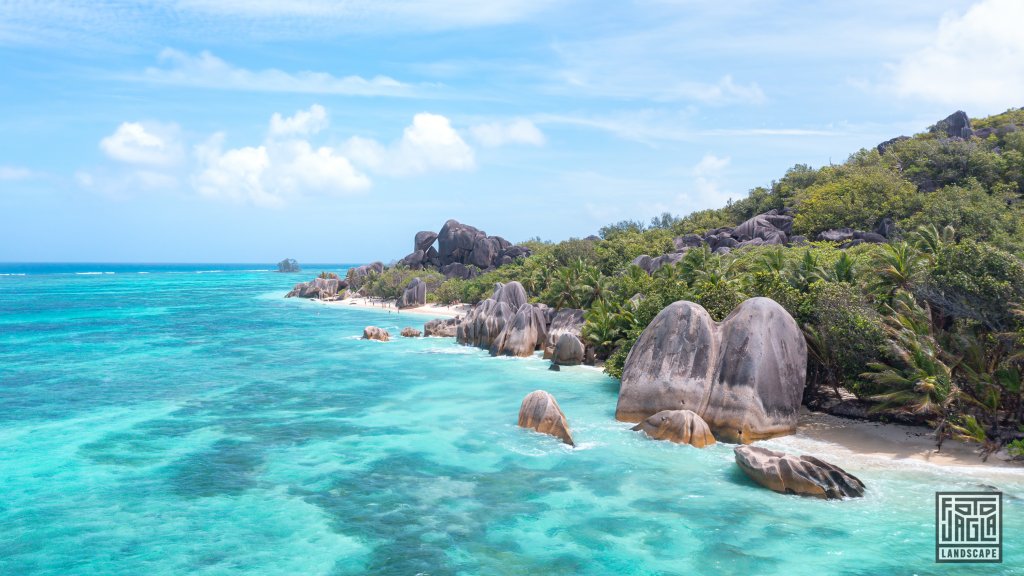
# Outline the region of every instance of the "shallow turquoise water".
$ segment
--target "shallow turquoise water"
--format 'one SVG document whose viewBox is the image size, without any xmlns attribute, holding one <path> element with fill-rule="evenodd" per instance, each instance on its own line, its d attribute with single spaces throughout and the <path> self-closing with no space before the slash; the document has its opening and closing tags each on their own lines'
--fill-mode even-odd
<svg viewBox="0 0 1024 576">
<path fill-rule="evenodd" d="M 384 344 L 358 340 L 362 327 L 373 323 L 393 331 L 426 319 L 281 299 L 297 276 L 245 271 L 239 266 L 150 269 L 126 267 L 113 274 L 39 274 L 49 269 L 1 267 L 0 286 L 0 574 L 813 574 L 1015 574 L 1024 572 L 1024 478 L 914 466 L 836 461 L 868 483 L 864 500 L 826 502 L 776 494 L 754 486 L 737 470 L 728 444 L 701 450 L 648 440 L 612 419 L 618 383 L 586 367 L 550 372 L 540 359 L 498 359 L 443 339 L 400 339 Z M 1004 561 L 1003 565 L 934 565 L 934 491 L 977 489 L 981 483 L 998 485 L 1004 494 Z M 522 396 L 537 388 L 552 391 L 567 414 L 579 445 L 576 449 L 515 427 Z"/>
</svg>

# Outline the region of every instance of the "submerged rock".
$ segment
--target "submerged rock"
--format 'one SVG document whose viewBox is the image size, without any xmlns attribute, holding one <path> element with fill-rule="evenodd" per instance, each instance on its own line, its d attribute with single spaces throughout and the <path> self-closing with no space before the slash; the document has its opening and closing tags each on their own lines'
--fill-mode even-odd
<svg viewBox="0 0 1024 576">
<path fill-rule="evenodd" d="M 422 333 L 418 330 L 411 327 L 406 327 L 401 330 L 400 335 L 403 337 L 420 337 Z"/>
<path fill-rule="evenodd" d="M 806 376 L 806 342 L 796 322 L 778 303 L 766 298 L 752 298 L 742 303 L 720 324 L 715 323 L 703 307 L 688 301 L 675 302 L 661 311 L 644 331 L 630 352 L 624 366 L 615 418 L 623 421 L 638 422 L 663 410 L 692 410 L 706 422 L 716 437 L 723 440 L 746 443 L 759 439 L 792 433 L 795 429 Z"/>
<path fill-rule="evenodd" d="M 804 495 L 825 499 L 832 499 L 862 497 L 866 488 L 861 481 L 838 467 L 811 456 L 796 456 L 755 446 L 737 446 L 734 451 L 737 464 L 750 478 L 759 484 L 779 493 Z"/>
<path fill-rule="evenodd" d="M 522 402 L 519 413 L 518 426 L 533 429 L 539 432 L 559 438 L 565 443 L 571 446 L 575 445 L 565 416 L 553 396 L 546 391 L 538 390 L 527 395 Z"/>
<path fill-rule="evenodd" d="M 285 273 L 291 273 L 300 272 L 301 268 L 296 260 L 291 258 L 287 258 L 277 263 L 278 272 Z"/>
<path fill-rule="evenodd" d="M 450 337 L 455 337 L 459 321 L 457 318 L 449 318 L 447 319 L 434 319 L 425 323 L 423 332 L 425 336 Z"/>
<path fill-rule="evenodd" d="M 666 440 L 677 443 L 688 444 L 700 448 L 714 444 L 715 439 L 707 424 L 697 414 L 690 410 L 664 410 L 649 417 L 631 429 L 635 431 L 642 431 L 652 438 L 659 440 Z"/>
<path fill-rule="evenodd" d="M 362 338 L 368 340 L 374 340 L 386 342 L 390 340 L 390 335 L 386 329 L 373 326 L 366 326 L 364 330 Z"/>
</svg>

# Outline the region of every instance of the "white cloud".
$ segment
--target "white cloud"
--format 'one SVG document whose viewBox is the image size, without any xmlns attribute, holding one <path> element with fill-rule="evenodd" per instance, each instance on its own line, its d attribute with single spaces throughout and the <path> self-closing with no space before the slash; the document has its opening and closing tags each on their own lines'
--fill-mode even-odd
<svg viewBox="0 0 1024 576">
<path fill-rule="evenodd" d="M 429 113 L 419 113 L 414 116 L 412 125 L 406 127 L 400 140 L 387 147 L 373 140 L 359 137 L 349 138 L 344 147 L 346 154 L 359 164 L 376 172 L 398 176 L 415 174 L 435 170 L 457 171 L 470 170 L 475 167 L 475 159 L 473 150 L 452 127 L 448 117 Z"/>
<path fill-rule="evenodd" d="M 982 108 L 977 113 L 991 113 L 1021 105 L 1024 92 L 1024 36 L 1021 32 L 1021 24 L 1024 20 L 1024 3 L 1019 0 L 985 0 L 972 6 L 962 14 L 950 15 L 943 18 L 928 44 L 907 55 L 892 67 L 891 89 L 900 96 L 937 102 L 960 108 Z"/>
<path fill-rule="evenodd" d="M 534 123 L 526 119 L 516 119 L 511 121 L 486 123 L 472 126 L 469 130 L 474 139 L 485 147 L 498 147 L 508 144 L 524 144 L 536 146 L 543 146 L 546 141 L 545 136 Z"/>
<path fill-rule="evenodd" d="M 202 196 L 268 207 L 284 206 L 288 199 L 308 194 L 342 195 L 368 189 L 371 185 L 370 179 L 357 171 L 347 159 L 332 148 L 324 146 L 316 148 L 307 140 L 296 138 L 277 139 L 273 131 L 262 145 L 224 150 L 224 134 L 217 133 L 195 148 L 200 171 L 193 177 L 193 186 Z"/>
<path fill-rule="evenodd" d="M 178 126 L 152 123 L 124 122 L 109 136 L 102 139 L 99 144 L 104 153 L 112 159 L 131 164 L 166 166 L 177 163 L 182 158 L 182 148 L 178 138 Z"/>
<path fill-rule="evenodd" d="M 314 104 L 307 110 L 297 111 L 293 116 L 284 118 L 278 113 L 272 114 L 270 125 L 270 136 L 305 135 L 318 133 L 328 126 L 327 112 L 324 107 L 318 104 Z"/>
<path fill-rule="evenodd" d="M 367 96 L 408 96 L 414 94 L 413 86 L 386 76 L 367 78 L 355 75 L 340 77 L 324 72 L 303 71 L 291 73 L 276 69 L 250 70 L 232 65 L 206 51 L 195 56 L 171 49 L 164 49 L 159 58 L 167 67 L 149 67 L 140 78 L 155 83 L 204 88 L 243 91 L 324 94 Z"/>
<path fill-rule="evenodd" d="M 23 180 L 31 178 L 33 176 L 33 172 L 26 168 L 14 166 L 8 166 L 0 165 L 0 181 L 6 181 Z"/>
<path fill-rule="evenodd" d="M 729 193 L 722 190 L 722 180 L 723 173 L 730 163 L 730 157 L 721 157 L 711 154 L 707 154 L 692 168 L 694 190 L 694 194 L 687 195 L 691 205 L 710 206 L 722 206 L 731 197 Z"/>
</svg>

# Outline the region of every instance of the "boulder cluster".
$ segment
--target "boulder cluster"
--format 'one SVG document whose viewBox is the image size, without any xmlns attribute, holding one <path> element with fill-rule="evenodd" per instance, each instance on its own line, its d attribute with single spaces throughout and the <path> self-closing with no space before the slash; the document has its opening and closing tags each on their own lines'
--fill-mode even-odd
<svg viewBox="0 0 1024 576">
<path fill-rule="evenodd" d="M 390 340 L 390 333 L 385 329 L 374 326 L 366 326 L 364 330 L 362 338 L 366 340 L 373 340 L 385 342 Z"/>
<path fill-rule="evenodd" d="M 493 295 L 474 306 L 456 328 L 456 337 L 459 343 L 486 349 L 493 355 L 528 357 L 538 350 L 544 350 L 544 356 L 557 365 L 575 365 L 583 363 L 587 358 L 586 348 L 582 341 L 583 311 L 575 309 L 554 309 L 541 304 L 528 304 L 525 289 L 516 281 L 505 284 L 496 284 Z"/>
<path fill-rule="evenodd" d="M 489 236 L 483 231 L 452 219 L 447 221 L 438 233 L 427 231 L 418 232 L 414 239 L 413 251 L 399 261 L 400 265 L 415 270 L 430 268 L 439 270 L 448 277 L 471 278 L 483 272 L 508 264 L 521 257 L 529 256 L 530 250 L 526 247 L 514 245 L 500 236 Z"/>
<path fill-rule="evenodd" d="M 287 258 L 277 263 L 278 272 L 285 273 L 291 273 L 300 272 L 301 268 L 298 262 L 295 259 Z"/>
<path fill-rule="evenodd" d="M 782 306 L 769 298 L 751 298 L 742 303 L 719 325 L 701 305 L 686 301 L 675 302 L 661 311 L 644 331 L 631 350 L 624 365 L 616 413 L 618 421 L 639 422 L 664 410 L 690 410 L 705 421 L 716 438 L 742 443 L 795 432 L 806 376 L 807 351 L 804 337 L 797 323 Z"/>
<path fill-rule="evenodd" d="M 455 337 L 460 318 L 448 318 L 446 319 L 434 319 L 429 321 L 424 324 L 423 335 L 426 337 L 436 336 L 434 337 Z"/>
<path fill-rule="evenodd" d="M 663 266 L 678 263 L 690 249 L 706 246 L 716 254 L 726 254 L 736 249 L 748 246 L 777 245 L 800 245 L 809 241 L 806 236 L 792 235 L 793 219 L 792 211 L 788 209 L 773 210 L 752 217 L 736 227 L 723 227 L 707 231 L 704 235 L 691 234 L 674 238 L 674 251 L 657 257 L 642 254 L 631 262 L 651 274 Z M 814 239 L 841 243 L 840 249 L 866 242 L 885 243 L 895 232 L 895 222 L 890 218 L 883 218 L 876 225 L 873 231 L 867 232 L 844 228 L 822 232 Z"/>
<path fill-rule="evenodd" d="M 294 297 L 327 300 L 336 298 L 340 292 L 348 287 L 348 281 L 336 277 L 330 278 L 318 277 L 308 282 L 300 283 L 296 284 L 291 291 L 286 294 L 285 298 L 290 298 Z"/>
</svg>

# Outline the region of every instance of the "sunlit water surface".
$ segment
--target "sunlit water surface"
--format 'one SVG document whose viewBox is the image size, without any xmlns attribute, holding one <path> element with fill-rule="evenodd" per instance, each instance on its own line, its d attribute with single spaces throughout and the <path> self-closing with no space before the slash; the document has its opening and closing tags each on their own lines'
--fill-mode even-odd
<svg viewBox="0 0 1024 576">
<path fill-rule="evenodd" d="M 496 359 L 447 339 L 404 339 L 381 344 L 357 338 L 369 323 L 397 332 L 426 318 L 282 299 L 285 289 L 310 275 L 281 275 L 252 265 L 196 266 L 0 266 L 0 474 L 0 573 L 5 574 L 605 574 L 859 574 L 1018 574 L 1024 572 L 1024 478 L 915 466 L 836 461 L 867 482 L 865 499 L 828 502 L 781 495 L 756 487 L 737 470 L 729 444 L 702 450 L 648 440 L 613 419 L 617 382 L 590 368 L 571 368 L 552 373 L 541 359 Z M 939 565 L 934 563 L 934 491 L 977 490 L 982 483 L 1004 490 L 1005 563 L 998 565 Z M 522 396 L 537 388 L 553 392 L 569 419 L 579 446 L 574 449 L 515 426 Z"/>
</svg>

